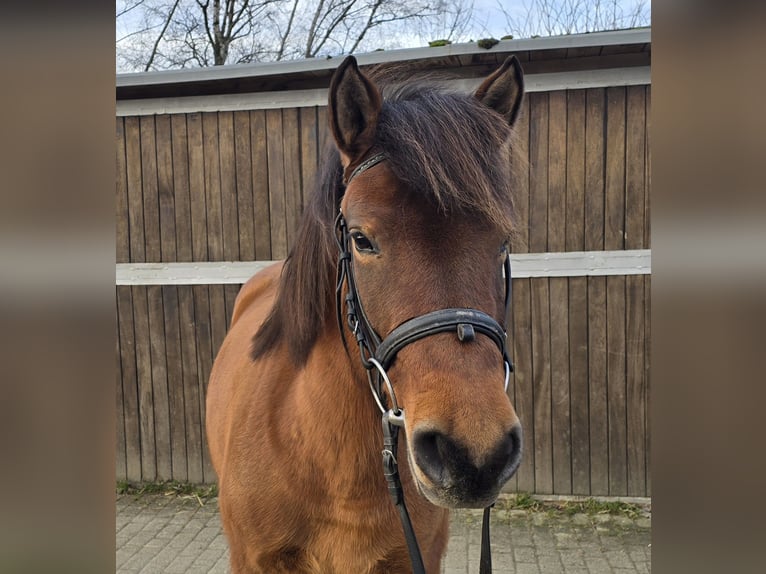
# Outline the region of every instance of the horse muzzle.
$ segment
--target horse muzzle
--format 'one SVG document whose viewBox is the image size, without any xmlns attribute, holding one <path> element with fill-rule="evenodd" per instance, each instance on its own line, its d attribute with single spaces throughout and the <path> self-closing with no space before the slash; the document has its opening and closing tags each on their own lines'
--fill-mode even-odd
<svg viewBox="0 0 766 574">
<path fill-rule="evenodd" d="M 415 429 L 408 451 L 414 477 L 421 493 L 435 505 L 452 508 L 483 508 L 492 504 L 497 498 L 501 489 L 519 468 L 522 452 L 522 426 L 516 423 L 489 452 L 478 458 L 471 455 L 469 449 L 454 438 L 433 429 Z"/>
</svg>

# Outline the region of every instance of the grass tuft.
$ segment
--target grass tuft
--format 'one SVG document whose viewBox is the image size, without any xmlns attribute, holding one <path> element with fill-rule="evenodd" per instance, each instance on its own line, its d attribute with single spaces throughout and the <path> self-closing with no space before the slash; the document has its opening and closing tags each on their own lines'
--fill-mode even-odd
<svg viewBox="0 0 766 574">
<path fill-rule="evenodd" d="M 146 482 L 138 483 L 133 483 L 126 481 L 118 481 L 116 487 L 116 493 L 122 495 L 132 495 L 138 497 L 145 495 L 157 495 L 187 497 L 192 497 L 200 500 L 207 500 L 216 497 L 218 493 L 217 485 L 199 485 L 190 483 L 175 481 Z"/>
<path fill-rule="evenodd" d="M 504 508 L 508 510 L 524 510 L 532 512 L 545 512 L 551 514 L 562 514 L 570 516 L 577 514 L 585 514 L 590 516 L 601 515 L 623 516 L 633 519 L 641 517 L 645 512 L 640 506 L 622 501 L 601 501 L 591 498 L 575 501 L 546 501 L 540 500 L 529 494 L 521 492 L 511 496 L 506 500 Z"/>
</svg>

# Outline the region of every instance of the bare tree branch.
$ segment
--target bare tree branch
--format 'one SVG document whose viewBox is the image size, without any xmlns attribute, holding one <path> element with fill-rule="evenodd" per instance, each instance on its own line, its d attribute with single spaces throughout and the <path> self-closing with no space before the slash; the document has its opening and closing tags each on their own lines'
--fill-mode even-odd
<svg viewBox="0 0 766 574">
<path fill-rule="evenodd" d="M 280 60 L 283 58 L 287 41 L 290 35 L 295 17 L 299 2 L 299 0 L 295 0 L 293 5 L 287 25 L 287 27 L 283 34 L 281 35 L 281 39 L 279 49 L 277 53 L 276 60 Z"/>
<path fill-rule="evenodd" d="M 118 19 L 122 16 L 130 12 L 136 8 L 144 4 L 145 0 L 136 0 L 131 4 L 127 4 L 126 7 L 120 10 L 118 9 L 116 13 L 116 19 Z"/>
<path fill-rule="evenodd" d="M 179 3 L 179 0 L 175 0 L 173 5 L 157 38 L 150 53 L 149 58 L 144 68 L 144 71 L 149 71 L 154 61 L 160 42 L 163 38 L 171 22 Z"/>
<path fill-rule="evenodd" d="M 360 43 L 364 38 L 366 34 L 373 25 L 374 19 L 377 12 L 384 0 L 376 0 L 371 9 L 367 21 L 362 29 L 359 33 L 355 41 L 352 45 L 349 51 L 351 53 L 355 52 Z"/>
</svg>

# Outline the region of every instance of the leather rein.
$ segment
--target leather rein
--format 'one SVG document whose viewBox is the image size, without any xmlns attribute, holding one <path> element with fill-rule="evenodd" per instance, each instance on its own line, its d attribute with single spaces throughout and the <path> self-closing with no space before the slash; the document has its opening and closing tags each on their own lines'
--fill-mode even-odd
<svg viewBox="0 0 766 574">
<path fill-rule="evenodd" d="M 405 321 L 382 339 L 375 330 L 366 315 L 358 293 L 354 274 L 350 235 L 343 213 L 339 210 L 335 225 L 339 253 L 336 289 L 336 304 L 337 318 L 344 347 L 348 350 L 343 324 L 343 310 L 345 306 L 346 322 L 355 337 L 373 397 L 382 414 L 383 445 L 382 456 L 383 470 L 392 502 L 399 512 L 414 574 L 425 574 L 423 560 L 406 506 L 398 469 L 397 454 L 398 434 L 404 423 L 404 411 L 399 405 L 387 372 L 399 351 L 411 343 L 438 333 L 455 332 L 461 343 L 474 340 L 477 332 L 490 338 L 500 350 L 504 363 L 506 392 L 513 365 L 506 348 L 506 331 L 495 319 L 480 310 L 467 308 L 450 308 L 433 311 Z M 492 569 L 489 536 L 489 515 L 492 505 L 483 510 L 480 574 L 490 574 Z M 378 153 L 361 163 L 344 182 L 346 186 L 357 176 L 386 159 L 384 153 Z M 507 318 L 511 298 L 511 279 L 510 254 L 504 259 L 505 283 L 505 314 Z M 389 407 L 386 394 L 392 399 Z M 343 298 L 344 285 L 347 293 Z"/>
</svg>

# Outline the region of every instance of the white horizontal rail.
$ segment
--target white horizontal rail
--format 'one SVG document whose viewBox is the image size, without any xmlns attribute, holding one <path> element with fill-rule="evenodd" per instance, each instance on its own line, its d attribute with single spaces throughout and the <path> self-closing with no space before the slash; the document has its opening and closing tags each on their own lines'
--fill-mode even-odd
<svg viewBox="0 0 766 574">
<path fill-rule="evenodd" d="M 598 251 L 554 253 L 516 254 L 511 256 L 513 278 L 598 276 L 615 275 L 639 275 L 651 273 L 651 250 L 622 250 L 618 251 Z M 187 262 L 165 263 L 122 263 L 116 265 L 116 285 L 193 285 L 216 284 L 242 284 L 257 272 L 270 265 L 273 261 L 256 261 L 252 262 Z"/>
<path fill-rule="evenodd" d="M 116 116 L 136 116 L 160 114 L 229 111 L 322 106 L 327 104 L 327 88 L 219 95 L 123 100 L 116 101 Z M 525 75 L 525 91 L 530 92 L 540 92 L 570 89 L 580 89 L 617 86 L 646 85 L 651 83 L 650 65 L 633 67 L 536 74 Z M 466 92 L 473 90 L 479 85 L 481 78 L 474 79 L 452 80 L 443 83 L 449 88 Z"/>
</svg>

